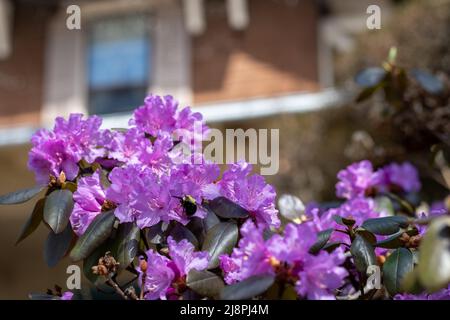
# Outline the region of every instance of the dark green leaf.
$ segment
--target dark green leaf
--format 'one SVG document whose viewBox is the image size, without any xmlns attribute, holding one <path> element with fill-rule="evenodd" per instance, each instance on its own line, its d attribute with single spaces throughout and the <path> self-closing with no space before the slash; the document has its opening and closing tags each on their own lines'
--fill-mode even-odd
<svg viewBox="0 0 450 320">
<path fill-rule="evenodd" d="M 372 233 L 371 232 L 361 228 L 359 228 L 355 230 L 355 232 L 365 238 L 370 244 L 375 245 L 377 242 L 376 236 Z"/>
<path fill-rule="evenodd" d="M 220 296 L 221 300 L 242 300 L 249 299 L 262 294 L 270 288 L 274 282 L 274 275 L 259 275 L 257 276 L 253 276 L 235 284 L 229 286 L 225 286 L 222 291 Z"/>
<path fill-rule="evenodd" d="M 193 233 L 187 228 L 181 224 L 180 223 L 176 223 L 170 231 L 169 233 L 172 238 L 176 241 L 178 242 L 184 239 L 185 239 L 192 243 L 196 249 L 200 246 L 197 239 Z"/>
<path fill-rule="evenodd" d="M 400 231 L 384 239 L 377 242 L 376 247 L 391 249 L 395 249 L 403 246 L 404 242 L 400 239 L 403 233 L 405 233 L 409 235 L 410 236 L 414 236 L 418 234 L 418 230 L 415 228 L 405 231 Z"/>
<path fill-rule="evenodd" d="M 343 244 L 340 242 L 330 242 L 326 244 L 322 249 L 330 253 L 331 252 L 332 252 L 337 248 Z"/>
<path fill-rule="evenodd" d="M 71 260 L 78 261 L 84 259 L 90 255 L 95 249 L 108 239 L 112 231 L 115 219 L 114 213 L 113 211 L 109 211 L 97 215 L 88 227 L 84 234 L 80 237 L 72 250 L 70 254 Z"/>
<path fill-rule="evenodd" d="M 403 291 L 401 289 L 401 284 L 406 274 L 412 271 L 414 266 L 413 261 L 413 256 L 410 250 L 404 248 L 400 248 L 392 252 L 383 265 L 383 282 L 390 295 L 392 296 Z"/>
<path fill-rule="evenodd" d="M 73 232 L 70 224 L 68 224 L 64 231 L 56 235 L 51 229 L 46 240 L 44 248 L 44 258 L 48 266 L 51 268 L 57 265 L 57 264 L 66 254 L 70 248 L 73 238 Z"/>
<path fill-rule="evenodd" d="M 334 230 L 335 229 L 331 228 L 319 232 L 317 235 L 317 239 L 315 243 L 311 247 L 309 251 L 311 254 L 315 254 L 319 252 L 327 243 L 330 238 L 331 235 Z"/>
<path fill-rule="evenodd" d="M 422 239 L 419 249 L 419 253 L 418 276 L 421 283 L 428 291 L 435 291 L 447 286 L 450 281 L 450 217 L 440 217 L 432 221 L 426 233 Z"/>
<path fill-rule="evenodd" d="M 352 226 L 354 225 L 356 221 L 354 219 L 342 217 L 338 215 L 333 215 L 333 219 L 337 224 L 345 226 Z"/>
<path fill-rule="evenodd" d="M 205 207 L 202 208 L 207 212 L 206 217 L 202 218 L 196 217 L 192 217 L 191 220 L 187 226 L 193 233 L 201 244 L 204 240 L 209 229 L 210 229 L 214 226 L 220 222 L 219 218 L 209 209 Z"/>
<path fill-rule="evenodd" d="M 31 293 L 28 295 L 29 299 L 34 300 L 61 300 L 61 298 L 57 296 L 48 294 L 38 293 Z"/>
<path fill-rule="evenodd" d="M 218 296 L 223 288 L 224 287 L 224 283 L 220 277 L 213 273 L 205 270 L 203 271 L 199 271 L 192 269 L 187 276 L 186 283 L 188 287 L 200 295 L 207 297 L 213 298 Z"/>
<path fill-rule="evenodd" d="M 380 85 L 370 86 L 371 87 L 366 87 L 360 92 L 359 93 L 355 100 L 357 104 L 364 101 L 368 99 L 377 91 L 382 87 L 381 83 Z"/>
<path fill-rule="evenodd" d="M 414 78 L 419 83 L 421 87 L 429 93 L 433 94 L 437 94 L 441 93 L 444 89 L 444 85 L 442 81 L 438 78 L 431 74 L 425 71 L 417 69 L 411 70 L 411 74 Z"/>
<path fill-rule="evenodd" d="M 43 218 L 43 211 L 45 200 L 46 199 L 40 199 L 36 203 L 32 213 L 23 227 L 17 241 L 16 240 L 16 245 L 35 231 L 39 225 Z"/>
<path fill-rule="evenodd" d="M 355 265 L 358 271 L 366 273 L 368 266 L 376 265 L 376 258 L 373 246 L 362 236 L 357 234 L 351 245 L 350 251 L 354 259 Z"/>
<path fill-rule="evenodd" d="M 53 232 L 57 234 L 63 231 L 66 227 L 69 221 L 69 218 L 73 210 L 74 205 L 73 198 L 73 194 L 68 190 L 54 190 L 51 194 L 47 196 L 44 207 L 44 221 L 49 225 Z"/>
<path fill-rule="evenodd" d="M 227 222 L 217 224 L 208 231 L 204 242 L 202 247 L 202 251 L 207 251 L 210 255 L 210 261 L 208 265 L 208 269 L 216 268 L 219 264 L 219 255 L 224 254 L 230 254 L 232 250 L 236 244 L 238 239 L 238 228 L 236 224 Z"/>
<path fill-rule="evenodd" d="M 249 212 L 237 204 L 230 200 L 225 197 L 217 197 L 209 202 L 206 206 L 210 208 L 217 216 L 224 218 L 246 218 L 249 214 Z"/>
<path fill-rule="evenodd" d="M 283 217 L 289 221 L 300 221 L 304 215 L 305 207 L 302 201 L 298 197 L 291 195 L 285 194 L 280 197 L 278 201 L 278 205 L 280 213 Z"/>
<path fill-rule="evenodd" d="M 7 204 L 18 204 L 23 203 L 31 199 L 44 189 L 44 187 L 42 186 L 34 186 L 36 187 L 29 188 L 4 195 L 0 196 L 0 204 L 6 205 Z"/>
<path fill-rule="evenodd" d="M 393 216 L 389 217 L 385 217 L 365 220 L 361 226 L 361 227 L 375 234 L 380 235 L 390 235 L 399 232 L 400 228 L 404 228 L 408 226 L 408 218 L 404 216 Z"/>
<path fill-rule="evenodd" d="M 371 67 L 363 70 L 358 73 L 355 78 L 355 82 L 360 86 L 365 87 L 370 87 L 378 85 L 383 79 L 386 75 L 386 71 L 382 68 L 378 67 Z"/>
<path fill-rule="evenodd" d="M 137 253 L 139 244 L 140 236 L 140 230 L 135 223 L 124 223 L 119 225 L 112 249 L 114 258 L 119 262 L 119 268 L 124 269 L 132 262 L 135 257 Z"/>
</svg>

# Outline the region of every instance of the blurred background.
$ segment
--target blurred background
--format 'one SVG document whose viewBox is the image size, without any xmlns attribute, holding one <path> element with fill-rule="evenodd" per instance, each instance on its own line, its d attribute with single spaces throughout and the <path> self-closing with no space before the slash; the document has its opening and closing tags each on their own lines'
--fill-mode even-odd
<svg viewBox="0 0 450 320">
<path fill-rule="evenodd" d="M 355 89 L 352 79 L 356 72 L 366 66 L 380 65 L 392 45 L 398 47 L 398 62 L 406 67 L 417 67 L 448 75 L 450 71 L 450 2 L 446 0 L 383 0 L 127 0 L 58 1 L 0 0 L 0 194 L 32 185 L 34 180 L 26 165 L 30 137 L 39 127 L 51 127 L 56 115 L 66 116 L 70 113 L 102 114 L 105 127 L 125 127 L 133 109 L 141 104 L 147 93 L 172 94 L 183 105 L 189 105 L 204 114 L 210 126 L 221 129 L 232 128 L 280 128 L 280 169 L 278 175 L 265 177 L 276 187 L 278 194 L 288 192 L 301 197 L 304 201 L 333 199 L 336 172 L 352 161 L 366 157 L 370 150 L 379 157 L 398 159 L 404 157 L 405 151 L 398 151 L 401 145 L 392 145 L 389 153 L 377 148 L 377 137 L 390 142 L 389 132 L 375 126 L 371 129 L 367 120 L 373 116 L 369 109 L 353 104 Z M 44 226 L 18 246 L 14 246 L 19 230 L 33 208 L 31 202 L 23 205 L 0 207 L 0 299 L 26 299 L 29 292 L 44 291 L 56 283 L 65 288 L 67 259 L 53 270 L 46 267 L 41 250 L 47 233 Z M 377 4 L 381 10 L 381 29 L 369 30 L 366 25 L 368 5 Z M 69 30 L 66 24 L 68 17 L 67 8 L 75 3 L 81 10 L 81 29 Z"/>
</svg>

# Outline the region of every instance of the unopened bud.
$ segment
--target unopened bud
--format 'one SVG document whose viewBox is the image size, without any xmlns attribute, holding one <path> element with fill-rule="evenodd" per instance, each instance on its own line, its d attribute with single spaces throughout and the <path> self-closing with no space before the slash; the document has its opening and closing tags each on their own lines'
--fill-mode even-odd
<svg viewBox="0 0 450 320">
<path fill-rule="evenodd" d="M 141 271 L 145 273 L 147 269 L 147 260 L 146 262 L 143 258 L 140 262 L 139 268 L 140 266 Z"/>
</svg>

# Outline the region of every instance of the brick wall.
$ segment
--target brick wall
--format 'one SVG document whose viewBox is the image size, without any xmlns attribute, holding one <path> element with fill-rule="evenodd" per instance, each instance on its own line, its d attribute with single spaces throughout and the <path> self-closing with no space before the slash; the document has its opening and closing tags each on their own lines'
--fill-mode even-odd
<svg viewBox="0 0 450 320">
<path fill-rule="evenodd" d="M 271 95 L 299 91 L 309 91 L 318 89 L 317 55 L 317 30 L 318 14 L 317 9 L 313 2 L 308 0 L 298 1 L 296 5 L 288 5 L 286 1 L 264 0 L 249 0 L 250 25 L 243 31 L 232 31 L 227 22 L 224 1 L 216 1 L 208 3 L 206 8 L 207 20 L 207 28 L 205 33 L 200 36 L 193 38 L 193 80 L 194 102 L 204 102 L 220 100 L 229 100 Z"/>
<path fill-rule="evenodd" d="M 18 4 L 14 6 L 12 44 L 12 54 L 7 58 L 0 61 L 0 127 L 15 124 L 35 124 L 39 122 L 39 110 L 42 104 L 44 59 L 45 31 L 46 21 L 50 13 L 48 6 L 31 5 L 28 3 L 25 5 Z"/>
</svg>

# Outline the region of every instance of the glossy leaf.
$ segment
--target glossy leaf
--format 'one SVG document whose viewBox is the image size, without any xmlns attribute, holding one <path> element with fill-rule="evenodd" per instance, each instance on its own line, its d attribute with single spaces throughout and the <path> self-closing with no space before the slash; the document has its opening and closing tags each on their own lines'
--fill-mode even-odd
<svg viewBox="0 0 450 320">
<path fill-rule="evenodd" d="M 11 204 L 18 204 L 23 203 L 31 199 L 43 190 L 45 188 L 42 186 L 36 186 L 34 187 L 25 189 L 0 196 L 0 204 L 6 205 Z"/>
<path fill-rule="evenodd" d="M 360 86 L 365 87 L 370 87 L 378 85 L 383 79 L 386 75 L 386 71 L 382 68 L 378 67 L 371 67 L 363 70 L 358 73 L 355 78 L 355 82 Z"/>
<path fill-rule="evenodd" d="M 351 245 L 350 251 L 353 257 L 355 265 L 358 271 L 365 273 L 369 265 L 376 265 L 376 258 L 373 246 L 362 236 L 357 234 L 354 240 Z"/>
<path fill-rule="evenodd" d="M 113 255 L 115 259 L 119 262 L 119 268 L 124 269 L 131 263 L 136 256 L 138 251 L 140 236 L 140 230 L 135 223 L 128 222 L 130 223 L 124 223 L 119 225 L 117 233 L 114 240 L 113 251 Z"/>
<path fill-rule="evenodd" d="M 112 231 L 115 219 L 114 213 L 113 211 L 109 211 L 97 215 L 88 227 L 84 234 L 80 237 L 71 252 L 70 256 L 74 261 L 78 261 L 84 259 L 90 255 L 94 250 L 107 240 L 110 235 Z"/>
<path fill-rule="evenodd" d="M 333 219 L 337 224 L 345 226 L 352 226 L 354 225 L 356 221 L 354 219 L 348 218 L 343 217 L 338 215 L 333 215 Z"/>
<path fill-rule="evenodd" d="M 274 282 L 274 275 L 259 275 L 257 276 L 253 276 L 235 284 L 224 287 L 221 293 L 220 298 L 223 300 L 242 300 L 249 299 L 262 294 L 270 288 Z"/>
<path fill-rule="evenodd" d="M 198 294 L 202 296 L 213 298 L 218 296 L 223 288 L 224 284 L 223 280 L 215 274 L 209 271 L 203 270 L 205 271 L 199 271 L 192 269 L 187 276 L 186 283 L 187 286 Z"/>
<path fill-rule="evenodd" d="M 368 219 L 362 223 L 361 227 L 375 234 L 380 235 L 390 235 L 395 233 L 399 231 L 400 229 L 408 226 L 408 218 L 403 216 L 393 216 L 387 217 Z"/>
<path fill-rule="evenodd" d="M 208 231 L 214 226 L 220 222 L 219 218 L 209 209 L 205 207 L 206 208 L 203 208 L 207 213 L 205 217 L 203 218 L 196 217 L 192 217 L 191 220 L 187 226 L 189 230 L 193 231 L 192 232 L 196 237 L 201 244 L 204 240 Z"/>
<path fill-rule="evenodd" d="M 413 270 L 414 265 L 413 260 L 413 256 L 410 250 L 404 248 L 400 248 L 390 253 L 392 254 L 388 257 L 383 265 L 383 282 L 386 288 L 390 294 L 392 296 L 398 293 L 402 292 L 401 284 L 406 275 Z"/>
<path fill-rule="evenodd" d="M 430 291 L 435 291 L 447 286 L 450 281 L 450 217 L 441 217 L 436 219 L 430 224 L 426 233 L 422 239 L 419 251 L 418 277 L 423 286 Z"/>
<path fill-rule="evenodd" d="M 72 192 L 68 190 L 56 190 L 46 197 L 44 208 L 44 221 L 49 225 L 53 232 L 57 234 L 63 231 L 66 227 L 69 222 L 69 217 L 73 210 L 74 205 Z"/>
<path fill-rule="evenodd" d="M 57 264 L 67 253 L 72 243 L 73 237 L 73 232 L 70 224 L 68 224 L 64 231 L 56 235 L 51 229 L 46 240 L 44 248 L 44 258 L 48 266 L 51 268 L 57 265 Z"/>
<path fill-rule="evenodd" d="M 330 238 L 331 235 L 334 230 L 335 229 L 331 228 L 319 232 L 317 235 L 317 239 L 315 243 L 311 247 L 309 251 L 311 254 L 315 254 L 319 252 L 327 243 Z"/>
<path fill-rule="evenodd" d="M 218 197 L 208 202 L 207 206 L 218 216 L 224 218 L 245 218 L 249 215 L 248 211 L 232 201 L 225 197 Z"/>
<path fill-rule="evenodd" d="M 176 241 L 178 242 L 184 239 L 188 240 L 189 242 L 193 244 L 196 249 L 200 246 L 197 239 L 193 233 L 186 227 L 179 223 L 176 223 L 170 231 L 169 233 L 172 238 Z"/>
<path fill-rule="evenodd" d="M 38 200 L 34 207 L 33 211 L 27 221 L 23 226 L 20 234 L 15 244 L 17 245 L 19 243 L 35 231 L 41 222 L 43 218 L 43 212 L 45 200 L 44 198 L 39 200 Z"/>
<path fill-rule="evenodd" d="M 291 195 L 285 194 L 280 197 L 278 201 L 278 205 L 280 213 L 284 218 L 290 221 L 294 221 L 296 222 L 301 221 L 302 217 L 304 217 L 305 207 L 302 201 L 298 197 Z"/>
<path fill-rule="evenodd" d="M 230 254 L 232 250 L 236 244 L 238 239 L 238 228 L 236 224 L 228 222 L 225 222 L 217 224 L 208 231 L 204 242 L 202 247 L 202 251 L 207 251 L 210 255 L 210 261 L 208 265 L 208 269 L 216 268 L 219 264 L 219 255 L 224 254 Z"/>
</svg>

